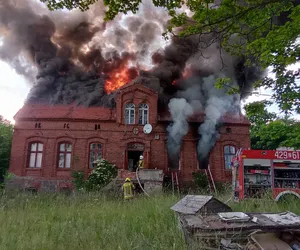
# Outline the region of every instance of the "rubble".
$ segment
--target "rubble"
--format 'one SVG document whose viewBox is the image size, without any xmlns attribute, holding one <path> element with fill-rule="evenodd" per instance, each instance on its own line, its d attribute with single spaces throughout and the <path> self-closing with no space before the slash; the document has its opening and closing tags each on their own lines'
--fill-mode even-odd
<svg viewBox="0 0 300 250">
<path fill-rule="evenodd" d="M 281 249 L 299 249 L 300 245 L 300 216 L 288 211 L 281 213 L 254 213 L 232 212 L 231 208 L 215 198 L 211 196 L 192 195 L 188 195 L 174 205 L 171 209 L 177 213 L 180 225 L 189 249 L 255 249 L 259 250 L 266 249 L 270 250 Z M 212 206 L 213 202 L 216 205 Z"/>
</svg>

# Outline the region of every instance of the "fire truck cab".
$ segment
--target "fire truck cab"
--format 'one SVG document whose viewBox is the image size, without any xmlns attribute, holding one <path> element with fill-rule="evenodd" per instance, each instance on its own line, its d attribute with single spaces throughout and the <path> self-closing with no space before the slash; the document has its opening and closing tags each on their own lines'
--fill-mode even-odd
<svg viewBox="0 0 300 250">
<path fill-rule="evenodd" d="M 300 198 L 300 151 L 278 150 L 249 150 L 239 149 L 232 161 L 232 183 L 234 200 L 237 201 L 249 198 L 259 198 L 266 191 L 271 191 L 273 198 L 277 201 L 283 196 L 287 194 L 291 194 L 299 198 Z"/>
</svg>

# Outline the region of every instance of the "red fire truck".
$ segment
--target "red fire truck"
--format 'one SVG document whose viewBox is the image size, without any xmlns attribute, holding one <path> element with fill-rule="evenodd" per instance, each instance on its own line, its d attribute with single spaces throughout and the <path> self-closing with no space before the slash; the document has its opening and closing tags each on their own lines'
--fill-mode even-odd
<svg viewBox="0 0 300 250">
<path fill-rule="evenodd" d="M 280 150 L 247 150 L 239 149 L 232 161 L 232 174 L 233 178 L 232 183 L 235 200 L 242 200 L 248 198 L 260 197 L 265 191 L 270 190 L 272 191 L 273 198 L 277 201 L 284 195 L 288 194 L 292 194 L 300 198 L 300 151 Z"/>
</svg>

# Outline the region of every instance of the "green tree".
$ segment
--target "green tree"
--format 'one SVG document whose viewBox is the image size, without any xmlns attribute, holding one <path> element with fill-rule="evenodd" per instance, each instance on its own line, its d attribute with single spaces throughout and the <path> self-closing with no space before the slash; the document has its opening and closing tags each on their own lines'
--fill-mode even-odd
<svg viewBox="0 0 300 250">
<path fill-rule="evenodd" d="M 274 96 L 279 104 L 280 108 L 287 111 L 292 111 L 300 112 L 300 84 L 295 84 L 295 74 L 286 70 L 287 66 L 296 63 L 300 57 L 300 49 L 299 45 L 296 41 L 300 33 L 300 0 L 247 0 L 243 1 L 223 0 L 216 4 L 214 0 L 188 0 L 190 1 L 176 0 L 169 1 L 161 0 L 151 0 L 155 6 L 164 7 L 168 10 L 171 19 L 165 35 L 173 34 L 174 28 L 181 27 L 180 36 L 199 35 L 199 41 L 204 40 L 200 38 L 209 34 L 214 34 L 215 38 L 207 44 L 207 48 L 214 43 L 218 43 L 219 47 L 234 55 L 244 56 L 248 59 L 247 64 L 256 64 L 264 68 L 271 66 L 276 76 L 276 80 L 265 78 L 263 81 L 257 82 L 256 86 L 266 86 L 271 87 L 274 91 Z M 104 0 L 104 4 L 108 7 L 105 18 L 106 21 L 114 19 L 118 13 L 122 13 L 126 14 L 130 11 L 134 13 L 138 10 L 142 0 Z M 79 8 L 84 11 L 92 4 L 98 0 L 40 0 L 46 3 L 50 10 L 65 8 L 71 9 L 75 8 Z M 194 14 L 190 17 L 184 12 L 177 11 L 184 6 Z"/>
<path fill-rule="evenodd" d="M 7 171 L 9 166 L 10 158 L 11 144 L 12 142 L 13 128 L 12 124 L 1 116 L 0 117 L 0 182 L 2 182 Z"/>
<path fill-rule="evenodd" d="M 251 148 L 256 149 L 275 149 L 281 146 L 289 147 L 293 147 L 300 150 L 300 123 L 288 117 L 281 118 L 274 113 L 267 111 L 267 106 L 271 102 L 263 101 L 259 102 L 254 102 L 246 105 L 245 108 L 246 114 L 251 124 L 250 129 Z"/>
</svg>

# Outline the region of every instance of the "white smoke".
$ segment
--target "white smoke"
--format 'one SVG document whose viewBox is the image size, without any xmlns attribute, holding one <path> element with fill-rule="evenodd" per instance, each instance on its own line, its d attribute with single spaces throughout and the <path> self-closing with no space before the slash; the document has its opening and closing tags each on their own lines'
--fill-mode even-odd
<svg viewBox="0 0 300 250">
<path fill-rule="evenodd" d="M 168 139 L 168 149 L 169 157 L 174 165 L 175 167 L 179 159 L 182 139 L 188 132 L 189 127 L 188 122 L 189 117 L 196 114 L 206 114 L 203 123 L 198 127 L 198 132 L 201 137 L 200 141 L 198 142 L 197 149 L 198 158 L 200 161 L 205 160 L 216 141 L 219 137 L 217 127 L 220 123 L 224 115 L 229 112 L 232 114 L 239 114 L 240 110 L 240 101 L 239 94 L 233 95 L 228 94 L 229 88 L 237 86 L 235 82 L 230 83 L 230 86 L 218 90 L 215 86 L 218 77 L 224 77 L 224 75 L 216 75 L 218 74 L 207 77 L 200 77 L 191 79 L 186 81 L 187 89 L 177 93 L 178 98 L 171 99 L 169 106 L 173 121 L 173 124 L 168 127 L 169 136 Z"/>
<path fill-rule="evenodd" d="M 169 125 L 167 129 L 168 135 L 167 147 L 169 154 L 169 159 L 174 160 L 174 164 L 177 164 L 179 159 L 179 155 L 181 147 L 181 142 L 183 137 L 188 133 L 189 127 L 187 120 L 194 112 L 193 107 L 188 103 L 186 99 L 182 98 L 174 98 L 169 101 L 168 107 L 172 117 L 173 123 Z"/>
</svg>

